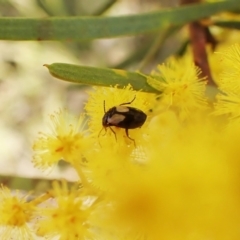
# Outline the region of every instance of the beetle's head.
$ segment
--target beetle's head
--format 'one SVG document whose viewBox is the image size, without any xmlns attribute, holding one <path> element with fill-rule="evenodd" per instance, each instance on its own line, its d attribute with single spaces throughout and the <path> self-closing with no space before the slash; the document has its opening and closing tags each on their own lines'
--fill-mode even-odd
<svg viewBox="0 0 240 240">
<path fill-rule="evenodd" d="M 108 115 L 105 113 L 102 119 L 102 125 L 104 128 L 109 127 L 108 119 Z"/>
</svg>

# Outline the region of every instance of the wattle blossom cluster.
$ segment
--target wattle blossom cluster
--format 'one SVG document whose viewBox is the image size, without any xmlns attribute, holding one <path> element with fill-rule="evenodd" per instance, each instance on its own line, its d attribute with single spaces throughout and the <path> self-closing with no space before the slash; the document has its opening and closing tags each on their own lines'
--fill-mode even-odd
<svg viewBox="0 0 240 240">
<path fill-rule="evenodd" d="M 69 162 L 79 175 L 79 181 L 73 184 L 54 182 L 48 193 L 35 198 L 11 192 L 3 186 L 0 190 L 1 208 L 0 213 L 0 235 L 7 239 L 34 239 L 89 240 L 156 240 L 160 239 L 169 240 L 240 240 L 240 210 L 240 152 L 239 148 L 240 136 L 240 47 L 235 45 L 219 55 L 222 69 L 219 81 L 219 92 L 214 103 L 207 97 L 207 79 L 199 77 L 200 71 L 188 57 L 181 59 L 170 59 L 164 64 L 158 66 L 157 71 L 153 71 L 148 78 L 148 84 L 162 93 L 158 95 L 136 91 L 129 85 L 122 89 L 116 86 L 111 88 L 95 87 L 89 94 L 89 99 L 85 106 L 86 114 L 74 119 L 66 110 L 60 110 L 50 117 L 52 125 L 49 133 L 41 133 L 33 146 L 34 153 L 33 162 L 36 167 L 48 171 L 61 160 Z M 147 114 L 147 119 L 141 128 L 129 129 L 129 136 L 135 140 L 135 144 L 127 136 L 124 128 L 113 127 L 101 131 L 104 112 L 104 101 L 106 110 L 125 102 L 129 102 L 136 97 L 130 106 L 141 110 Z"/>
</svg>

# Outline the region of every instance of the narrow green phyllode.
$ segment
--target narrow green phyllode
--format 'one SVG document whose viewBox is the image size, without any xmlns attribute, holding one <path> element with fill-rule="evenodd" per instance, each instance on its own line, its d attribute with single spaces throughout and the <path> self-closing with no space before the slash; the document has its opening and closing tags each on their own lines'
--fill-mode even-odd
<svg viewBox="0 0 240 240">
<path fill-rule="evenodd" d="M 154 93 L 161 93 L 148 85 L 147 81 L 147 76 L 136 72 L 131 72 L 119 69 L 101 68 L 92 67 L 75 65 L 63 63 L 54 63 L 49 65 L 47 64 L 43 65 L 47 67 L 51 75 L 59 79 L 64 80 L 70 82 L 88 85 L 103 86 L 109 87 L 117 85 L 122 88 L 130 84 L 134 90 L 140 90 L 145 92 Z"/>
</svg>

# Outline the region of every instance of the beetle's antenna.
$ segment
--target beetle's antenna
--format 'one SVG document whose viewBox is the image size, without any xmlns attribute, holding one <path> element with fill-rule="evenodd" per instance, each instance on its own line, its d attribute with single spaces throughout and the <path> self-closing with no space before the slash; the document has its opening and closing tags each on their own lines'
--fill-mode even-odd
<svg viewBox="0 0 240 240">
<path fill-rule="evenodd" d="M 105 99 L 103 102 L 104 112 L 105 114 L 106 112 L 105 103 Z"/>
<path fill-rule="evenodd" d="M 133 99 L 129 102 L 123 103 L 119 105 L 124 105 L 131 104 L 136 98 L 136 94 Z"/>
<path fill-rule="evenodd" d="M 100 131 L 98 135 L 98 139 L 99 138 L 101 133 L 103 130 L 104 128 L 105 130 L 105 134 L 103 136 L 106 134 L 106 128 L 104 126 Z"/>
<path fill-rule="evenodd" d="M 110 129 L 113 133 L 115 137 L 116 142 L 117 141 L 117 137 L 115 131 L 109 126 Z"/>
<path fill-rule="evenodd" d="M 128 129 L 126 127 L 125 131 L 127 136 L 130 140 L 134 142 L 134 145 L 136 149 L 136 144 L 134 139 L 129 136 Z"/>
</svg>

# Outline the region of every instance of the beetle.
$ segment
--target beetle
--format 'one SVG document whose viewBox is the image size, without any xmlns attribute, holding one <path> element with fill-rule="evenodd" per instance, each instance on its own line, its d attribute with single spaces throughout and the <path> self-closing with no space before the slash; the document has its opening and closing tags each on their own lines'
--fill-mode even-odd
<svg viewBox="0 0 240 240">
<path fill-rule="evenodd" d="M 115 106 L 106 111 L 105 104 L 105 99 L 103 104 L 104 106 L 104 115 L 102 119 L 102 125 L 105 130 L 109 127 L 110 129 L 114 134 L 117 140 L 115 131 L 111 128 L 111 126 L 115 126 L 120 128 L 124 128 L 126 134 L 129 139 L 133 141 L 135 146 L 135 140 L 129 136 L 128 130 L 131 129 L 139 128 L 140 127 L 145 123 L 147 116 L 144 112 L 139 109 L 133 107 L 125 106 L 123 105 L 128 105 L 132 103 L 135 100 L 136 96 L 129 102 L 123 103 L 117 106 Z M 102 129 L 99 134 L 100 135 Z"/>
</svg>

